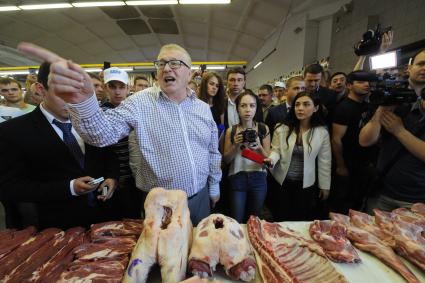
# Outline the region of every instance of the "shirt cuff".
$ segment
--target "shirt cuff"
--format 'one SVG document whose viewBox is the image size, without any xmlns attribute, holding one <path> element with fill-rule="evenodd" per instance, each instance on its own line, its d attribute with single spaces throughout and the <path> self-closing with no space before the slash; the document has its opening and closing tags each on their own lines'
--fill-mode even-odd
<svg viewBox="0 0 425 283">
<path fill-rule="evenodd" d="M 73 117 L 77 117 L 81 119 L 89 118 L 93 116 L 99 109 L 99 102 L 98 102 L 95 94 L 94 93 L 91 97 L 82 102 L 73 104 L 74 103 L 68 103 L 70 115 Z"/>
<path fill-rule="evenodd" d="M 211 197 L 215 197 L 220 196 L 220 191 L 219 184 L 214 184 L 216 185 L 209 185 L 209 194 Z"/>
<path fill-rule="evenodd" d="M 74 179 L 70 181 L 70 191 L 72 196 L 79 196 L 75 193 L 74 189 L 74 185 L 73 187 L 75 179 Z"/>
</svg>

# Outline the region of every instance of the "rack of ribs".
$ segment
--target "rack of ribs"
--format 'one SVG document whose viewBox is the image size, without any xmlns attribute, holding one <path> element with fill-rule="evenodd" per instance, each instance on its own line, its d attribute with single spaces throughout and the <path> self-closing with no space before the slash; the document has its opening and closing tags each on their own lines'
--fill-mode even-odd
<svg viewBox="0 0 425 283">
<path fill-rule="evenodd" d="M 187 263 L 187 259 L 191 241 L 192 233 L 192 224 L 190 220 L 190 214 L 187 203 L 187 196 L 185 192 L 180 190 L 168 190 L 161 188 L 153 188 L 147 196 L 144 206 L 146 215 L 144 222 L 144 228 L 133 251 L 123 282 L 146 282 L 150 268 L 157 262 L 161 268 L 162 282 L 171 283 L 179 282 L 185 278 Z"/>
<path fill-rule="evenodd" d="M 223 265 L 227 275 L 235 280 L 250 281 L 255 278 L 255 274 L 256 264 L 248 240 L 244 234 L 241 226 L 236 220 L 221 214 L 212 214 L 200 222 L 195 233 L 189 257 L 189 273 L 205 278 L 212 275 L 218 263 Z"/>
<path fill-rule="evenodd" d="M 271 223 L 261 220 L 257 217 L 251 216 L 247 224 L 247 228 L 250 241 L 260 258 L 259 265 L 259 269 L 264 282 L 269 283 L 300 282 L 348 282 L 344 276 L 337 272 L 325 255 L 322 248 L 313 241 L 304 238 L 299 234 L 292 230 L 277 223 Z"/>
</svg>

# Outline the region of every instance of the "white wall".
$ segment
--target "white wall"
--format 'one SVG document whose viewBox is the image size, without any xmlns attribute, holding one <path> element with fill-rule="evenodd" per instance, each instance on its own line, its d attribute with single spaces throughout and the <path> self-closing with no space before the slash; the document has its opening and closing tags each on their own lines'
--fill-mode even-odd
<svg viewBox="0 0 425 283">
<path fill-rule="evenodd" d="M 301 69 L 305 61 L 308 63 L 328 56 L 330 51 L 330 40 L 332 29 L 332 20 L 330 17 L 343 5 L 351 1 L 349 0 L 337 0 L 325 5 L 322 5 L 317 8 L 293 14 L 290 14 L 283 28 L 279 41 L 277 42 L 279 36 L 280 28 L 278 28 L 272 36 L 268 39 L 252 61 L 247 66 L 247 70 L 249 70 L 276 47 L 278 49 L 260 65 L 257 69 L 250 71 L 247 77 L 247 88 L 256 89 L 262 84 L 272 81 L 289 72 Z M 302 28 L 301 32 L 295 34 L 294 30 L 298 27 Z"/>
</svg>

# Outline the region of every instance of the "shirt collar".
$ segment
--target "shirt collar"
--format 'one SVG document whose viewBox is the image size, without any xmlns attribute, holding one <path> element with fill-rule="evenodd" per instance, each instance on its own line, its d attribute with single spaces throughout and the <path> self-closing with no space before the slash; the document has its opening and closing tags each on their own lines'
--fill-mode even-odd
<svg viewBox="0 0 425 283">
<path fill-rule="evenodd" d="M 51 124 L 53 124 L 54 119 L 58 120 L 60 119 L 56 119 L 57 118 L 53 116 L 48 110 L 43 107 L 43 103 L 40 104 L 40 109 L 42 113 L 46 118 L 49 122 Z M 71 123 L 71 121 L 69 119 L 63 122 L 64 123 Z M 61 120 L 60 122 L 62 122 Z"/>
<path fill-rule="evenodd" d="M 191 89 L 188 86 L 186 89 L 187 98 L 183 100 L 180 104 L 187 100 L 188 98 L 191 101 L 193 101 L 197 99 L 196 93 Z M 162 97 L 164 99 L 167 101 L 175 103 L 175 102 L 168 97 L 159 87 L 158 90 L 158 98 Z"/>
</svg>

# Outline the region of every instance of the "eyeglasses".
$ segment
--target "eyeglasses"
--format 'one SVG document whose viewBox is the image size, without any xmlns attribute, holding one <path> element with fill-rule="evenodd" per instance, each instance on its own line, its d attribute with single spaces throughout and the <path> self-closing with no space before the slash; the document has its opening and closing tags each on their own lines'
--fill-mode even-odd
<svg viewBox="0 0 425 283">
<path fill-rule="evenodd" d="M 178 69 L 183 65 L 187 67 L 188 68 L 190 68 L 184 61 L 180 60 L 171 60 L 167 61 L 163 60 L 158 60 L 154 61 L 154 64 L 157 69 L 164 69 L 167 64 L 168 64 L 171 69 Z"/>
<path fill-rule="evenodd" d="M 20 90 L 17 88 L 11 88 L 9 89 L 1 89 L 0 91 L 3 95 L 4 94 L 11 92 L 16 92 Z"/>
</svg>

